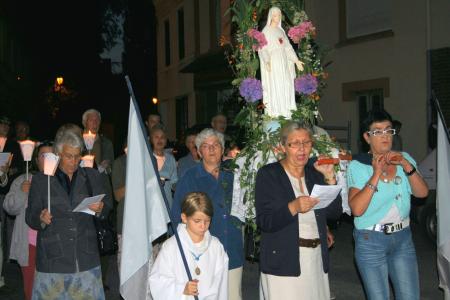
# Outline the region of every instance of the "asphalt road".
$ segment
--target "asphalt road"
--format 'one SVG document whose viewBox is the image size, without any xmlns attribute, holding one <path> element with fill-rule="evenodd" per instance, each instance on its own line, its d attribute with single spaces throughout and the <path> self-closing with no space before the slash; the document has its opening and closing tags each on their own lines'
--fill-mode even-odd
<svg viewBox="0 0 450 300">
<path fill-rule="evenodd" d="M 353 244 L 352 233 L 353 225 L 349 222 L 343 221 L 333 230 L 336 242 L 334 248 L 330 251 L 331 260 L 330 281 L 331 291 L 336 297 L 336 299 L 365 299 L 363 288 L 356 269 L 353 256 Z M 420 299 L 427 300 L 434 300 L 443 299 L 443 294 L 438 288 L 438 279 L 436 265 L 436 249 L 419 228 L 417 224 L 411 224 L 412 230 L 417 252 L 420 276 L 421 294 Z M 243 284 L 243 299 L 246 300 L 258 299 L 258 282 L 259 276 L 257 263 L 251 263 L 247 262 L 244 267 Z M 4 270 L 6 281 L 15 291 L 13 295 L 8 296 L 0 295 L 1 300 L 23 300 L 22 281 L 19 266 L 13 262 L 6 264 Z M 115 255 L 110 258 L 110 266 L 106 282 L 110 289 L 106 293 L 106 298 L 112 300 L 119 299 L 118 286 L 118 275 Z"/>
</svg>

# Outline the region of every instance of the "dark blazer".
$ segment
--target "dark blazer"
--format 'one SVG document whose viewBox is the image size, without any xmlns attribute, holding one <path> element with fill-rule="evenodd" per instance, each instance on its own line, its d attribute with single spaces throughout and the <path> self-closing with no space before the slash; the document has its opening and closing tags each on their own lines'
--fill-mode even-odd
<svg viewBox="0 0 450 300">
<path fill-rule="evenodd" d="M 55 176 L 50 177 L 51 213 L 53 217 L 50 225 L 41 227 L 40 214 L 43 209 L 47 208 L 47 176 L 42 173 L 36 174 L 33 178 L 30 190 L 28 204 L 26 211 L 26 222 L 31 228 L 38 230 L 36 266 L 37 271 L 48 273 L 75 273 L 85 271 L 100 265 L 96 231 L 94 223 L 94 216 L 85 213 L 71 212 L 84 198 L 90 196 L 86 181 L 88 175 L 92 189 L 92 195 L 107 194 L 103 199 L 104 205 L 101 215 L 107 215 L 112 206 L 111 197 L 105 187 L 106 182 L 102 175 L 97 170 L 90 168 L 78 168 L 73 187 L 69 195 Z"/>
<path fill-rule="evenodd" d="M 258 172 L 256 180 L 256 189 L 255 193 L 256 201 L 256 214 L 257 224 L 261 230 L 260 266 L 263 273 L 279 276 L 299 276 L 301 272 L 299 260 L 299 230 L 298 215 L 292 216 L 287 204 L 296 198 L 288 176 L 279 161 L 262 167 Z M 326 227 L 327 219 L 335 219 L 339 218 L 342 212 L 341 199 L 340 194 L 327 208 L 315 210 L 316 217 L 321 244 L 323 267 L 325 273 L 328 273 L 329 261 L 327 242 L 327 231 Z M 311 165 L 305 165 L 305 181 L 309 194 L 315 184 L 326 185 L 323 176 Z"/>
</svg>

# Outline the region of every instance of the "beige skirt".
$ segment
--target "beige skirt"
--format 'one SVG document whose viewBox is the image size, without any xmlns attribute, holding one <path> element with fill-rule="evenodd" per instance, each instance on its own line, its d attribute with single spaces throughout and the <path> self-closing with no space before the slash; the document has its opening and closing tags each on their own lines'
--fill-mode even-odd
<svg viewBox="0 0 450 300">
<path fill-rule="evenodd" d="M 277 276 L 261 273 L 260 281 L 260 299 L 263 300 L 318 300 L 330 300 L 330 295 L 328 274 L 324 273 L 320 246 L 313 248 L 300 247 L 300 257 L 301 275 L 297 277 Z"/>
</svg>

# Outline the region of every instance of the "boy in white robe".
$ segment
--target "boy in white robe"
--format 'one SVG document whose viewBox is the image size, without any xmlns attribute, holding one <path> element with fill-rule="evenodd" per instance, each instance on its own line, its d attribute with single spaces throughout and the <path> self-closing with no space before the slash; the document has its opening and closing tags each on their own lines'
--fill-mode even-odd
<svg viewBox="0 0 450 300">
<path fill-rule="evenodd" d="M 189 282 L 184 266 L 174 235 L 164 243 L 160 252 L 157 257 L 150 274 L 150 289 L 154 300 L 165 299 L 192 299 L 196 296 L 201 300 L 227 300 L 228 284 L 228 257 L 222 245 L 218 239 L 210 234 L 208 229 L 213 215 L 213 206 L 205 193 L 195 192 L 187 195 L 182 204 L 182 212 L 181 216 L 183 223 L 178 225 L 177 230 L 193 280 Z"/>
</svg>

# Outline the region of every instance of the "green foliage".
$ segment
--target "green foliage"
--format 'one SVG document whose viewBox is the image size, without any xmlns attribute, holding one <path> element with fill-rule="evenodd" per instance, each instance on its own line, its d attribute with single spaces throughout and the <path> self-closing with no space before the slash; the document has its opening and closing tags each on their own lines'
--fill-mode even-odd
<svg viewBox="0 0 450 300">
<path fill-rule="evenodd" d="M 256 231 L 254 203 L 255 201 L 254 188 L 257 170 L 271 160 L 281 159 L 283 155 L 279 152 L 280 130 L 287 121 L 284 117 L 271 118 L 263 113 L 263 103 L 246 103 L 244 99 L 240 98 L 241 102 L 245 103 L 239 114 L 235 117 L 235 124 L 245 128 L 245 136 L 246 140 L 245 147 L 236 159 L 244 161 L 240 177 L 241 189 L 245 191 L 244 202 L 247 206 L 247 225 Z M 284 18 L 283 23 L 286 33 L 289 28 L 309 20 L 304 10 L 304 0 L 235 0 L 230 10 L 232 14 L 232 21 L 236 26 L 237 30 L 231 43 L 231 50 L 227 52 L 227 57 L 235 77 L 231 84 L 237 89 L 244 79 L 250 77 L 255 78 L 259 69 L 259 60 L 257 52 L 252 49 L 253 41 L 247 34 L 248 29 L 262 30 L 258 26 L 258 21 L 263 14 L 267 14 L 269 7 L 276 6 L 282 10 Z M 300 59 L 304 64 L 304 72 L 297 72 L 298 76 L 309 74 L 313 75 L 318 81 L 318 88 L 316 92 L 310 95 L 296 95 L 297 109 L 292 112 L 292 120 L 304 122 L 313 125 L 320 116 L 318 109 L 319 100 L 326 85 L 324 79 L 328 76 L 324 71 L 323 63 L 324 53 L 315 42 L 315 33 L 311 33 L 300 40 L 295 50 Z M 315 138 L 313 151 L 314 155 L 324 154 L 329 155 L 332 148 L 339 148 L 339 146 L 325 136 Z M 280 125 L 278 129 L 268 132 L 267 125 L 276 123 Z"/>
</svg>

